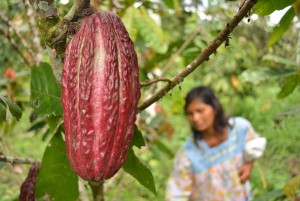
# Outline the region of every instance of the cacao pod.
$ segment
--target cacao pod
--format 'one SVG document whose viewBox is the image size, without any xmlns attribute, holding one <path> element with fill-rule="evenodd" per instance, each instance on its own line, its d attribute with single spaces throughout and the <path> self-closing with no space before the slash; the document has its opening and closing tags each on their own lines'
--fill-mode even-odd
<svg viewBox="0 0 300 201">
<path fill-rule="evenodd" d="M 34 201 L 35 199 L 35 188 L 36 180 L 40 167 L 39 165 L 33 165 L 30 169 L 27 177 L 21 186 L 19 200 L 22 201 Z"/>
<path fill-rule="evenodd" d="M 102 181 L 111 177 L 120 169 L 126 158 L 133 133 L 137 110 L 137 106 L 140 95 L 139 74 L 138 69 L 137 56 L 132 42 L 125 27 L 119 17 L 115 14 L 111 12 L 98 12 L 83 19 L 80 29 L 69 42 L 66 49 L 62 77 L 62 100 L 64 115 L 65 135 L 67 154 L 73 169 L 82 179 L 93 181 Z"/>
</svg>

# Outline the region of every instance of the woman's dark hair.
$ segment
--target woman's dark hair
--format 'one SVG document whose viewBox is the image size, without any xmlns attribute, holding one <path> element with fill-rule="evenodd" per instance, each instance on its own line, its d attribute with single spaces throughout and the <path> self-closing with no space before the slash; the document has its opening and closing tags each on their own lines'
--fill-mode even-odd
<svg viewBox="0 0 300 201">
<path fill-rule="evenodd" d="M 209 87 L 203 86 L 198 86 L 200 87 L 193 88 L 187 95 L 185 99 L 185 104 L 184 108 L 186 113 L 186 111 L 188 106 L 193 100 L 199 100 L 206 104 L 210 105 L 215 110 L 214 127 L 217 132 L 221 134 L 223 134 L 223 129 L 227 126 L 229 126 L 228 119 L 226 115 L 224 113 L 223 108 L 219 101 L 214 94 L 214 92 Z M 201 138 L 201 133 L 192 127 L 194 140 L 197 141 L 197 139 Z"/>
</svg>

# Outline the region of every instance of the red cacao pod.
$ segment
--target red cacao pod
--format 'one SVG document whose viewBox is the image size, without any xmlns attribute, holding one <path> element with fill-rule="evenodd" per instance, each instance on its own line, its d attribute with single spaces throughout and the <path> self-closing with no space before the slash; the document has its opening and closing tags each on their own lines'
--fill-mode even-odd
<svg viewBox="0 0 300 201">
<path fill-rule="evenodd" d="M 73 169 L 80 177 L 86 180 L 97 181 L 102 181 L 111 177 L 119 170 L 125 161 L 133 134 L 135 119 L 136 121 L 137 106 L 140 95 L 139 74 L 138 69 L 137 56 L 132 42 L 125 27 L 119 17 L 115 14 L 111 12 L 98 12 L 83 19 L 80 30 L 75 35 L 68 44 L 65 55 L 62 78 L 62 100 L 64 115 L 65 135 L 67 154 Z"/>
<path fill-rule="evenodd" d="M 33 165 L 30 169 L 27 177 L 21 186 L 20 194 L 19 199 L 21 201 L 35 201 L 35 188 L 36 180 L 40 167 L 39 165 Z"/>
</svg>

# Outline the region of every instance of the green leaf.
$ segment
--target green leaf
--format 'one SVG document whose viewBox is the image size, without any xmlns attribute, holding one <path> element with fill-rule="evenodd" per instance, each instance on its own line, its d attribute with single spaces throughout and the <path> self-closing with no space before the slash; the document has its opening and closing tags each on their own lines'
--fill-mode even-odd
<svg viewBox="0 0 300 201">
<path fill-rule="evenodd" d="M 145 144 L 144 139 L 142 134 L 136 125 L 134 127 L 134 133 L 133 138 L 131 142 L 131 147 L 134 146 L 138 147 L 139 149 L 143 146 L 145 146 Z"/>
<path fill-rule="evenodd" d="M 282 87 L 281 90 L 277 96 L 279 98 L 283 98 L 287 96 L 292 93 L 297 86 L 300 82 L 300 75 L 296 73 L 291 75 L 286 78 Z"/>
<path fill-rule="evenodd" d="M 168 8 L 173 9 L 177 12 L 175 13 L 181 14 L 181 1 L 177 0 L 163 0 L 163 2 Z"/>
<path fill-rule="evenodd" d="M 6 121 L 6 109 L 1 103 L 0 105 L 0 125 L 4 122 Z"/>
<path fill-rule="evenodd" d="M 164 153 L 169 157 L 172 158 L 174 157 L 174 154 L 169 147 L 168 147 L 161 141 L 157 140 L 153 142 L 153 146 L 154 144 L 158 149 Z"/>
<path fill-rule="evenodd" d="M 259 67 L 261 68 L 253 69 L 249 69 L 245 71 L 239 76 L 239 80 L 240 80 L 243 82 L 247 82 L 255 84 L 272 79 L 275 79 L 287 76 L 289 76 L 295 73 L 295 70 L 293 69 L 281 68 L 275 68 L 263 67 Z"/>
<path fill-rule="evenodd" d="M 33 105 L 35 105 L 35 110 L 36 114 L 53 114 L 58 115 L 56 116 L 62 115 L 61 92 L 61 86 L 56 80 L 53 73 L 51 66 L 47 63 L 42 63 L 37 67 L 33 67 L 31 73 L 31 100 Z"/>
<path fill-rule="evenodd" d="M 34 124 L 28 129 L 27 128 L 27 132 L 38 131 L 45 127 L 46 123 L 43 119 L 42 121 L 37 122 Z"/>
<path fill-rule="evenodd" d="M 138 30 L 135 24 L 134 20 L 137 12 L 139 12 L 138 9 L 137 9 L 133 7 L 128 7 L 125 12 L 123 16 L 122 15 L 122 20 L 127 30 L 132 41 L 135 41 L 137 37 L 137 34 Z"/>
<path fill-rule="evenodd" d="M 135 0 L 123 0 L 123 2 L 121 3 L 125 4 L 126 7 L 128 7 L 135 3 Z"/>
<path fill-rule="evenodd" d="M 155 50 L 156 52 L 161 53 L 161 54 L 166 52 L 168 48 L 165 37 L 164 38 L 164 33 L 160 26 L 154 21 L 143 7 L 139 7 L 141 8 L 137 10 L 140 11 L 136 13 L 137 15 L 135 19 L 136 26 L 138 27 L 138 30 L 140 34 L 146 42 L 148 46 L 149 46 Z"/>
<path fill-rule="evenodd" d="M 253 201 L 262 201 L 277 200 L 279 198 L 283 197 L 284 195 L 284 193 L 282 189 L 278 189 L 280 190 L 275 190 L 268 192 L 261 196 L 254 198 Z"/>
<path fill-rule="evenodd" d="M 13 116 L 18 120 L 20 119 L 22 115 L 22 111 L 20 107 L 19 106 L 8 99 L 6 97 L 0 96 L 0 123 L 4 122 L 3 121 L 7 122 L 11 122 L 12 116 Z"/>
<path fill-rule="evenodd" d="M 149 190 L 153 193 L 156 194 L 156 191 L 154 179 L 152 174 L 150 170 L 140 162 L 140 160 L 136 157 L 132 148 L 133 147 L 131 147 L 128 152 L 128 154 L 125 162 L 122 168 L 123 168 L 123 170 L 135 178 L 138 182 Z"/>
<path fill-rule="evenodd" d="M 277 55 L 271 54 L 265 54 L 267 55 L 263 56 L 263 60 L 266 61 L 273 61 L 277 63 L 286 65 L 287 66 L 295 66 L 296 68 L 297 64 L 295 61 L 295 60 L 289 58 L 285 58 Z"/>
<path fill-rule="evenodd" d="M 259 0 L 257 4 L 254 7 L 254 12 L 259 15 L 261 16 L 265 16 L 270 14 L 277 10 L 281 10 L 288 6 L 292 5 L 295 1 L 296 0 Z"/>
<path fill-rule="evenodd" d="M 277 42 L 281 37 L 288 29 L 291 23 L 295 16 L 295 12 L 293 7 L 291 7 L 285 14 L 282 18 L 279 23 L 279 25 L 274 28 L 272 33 L 270 37 L 267 42 L 268 46 L 271 46 Z"/>
<path fill-rule="evenodd" d="M 47 195 L 49 196 L 51 200 L 64 201 L 76 201 L 79 195 L 78 184 L 78 177 L 71 168 L 68 158 L 67 159 L 65 144 L 62 138 L 61 134 L 63 130 L 60 126 L 54 136 L 53 136 L 46 149 L 42 160 L 41 167 L 40 171 L 37 178 L 36 189 L 35 193 L 37 198 L 40 199 Z"/>
<path fill-rule="evenodd" d="M 58 116 L 52 115 L 51 115 L 47 117 L 47 122 L 49 126 L 51 132 L 56 132 L 56 130 L 58 127 L 62 122 L 62 118 Z"/>
<path fill-rule="evenodd" d="M 7 163 L 1 162 L 0 163 L 0 169 L 2 169 L 6 164 Z"/>
</svg>

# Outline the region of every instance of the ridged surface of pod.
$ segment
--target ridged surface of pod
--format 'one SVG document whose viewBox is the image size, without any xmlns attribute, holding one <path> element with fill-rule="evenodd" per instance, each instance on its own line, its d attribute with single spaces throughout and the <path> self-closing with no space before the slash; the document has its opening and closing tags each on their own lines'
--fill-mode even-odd
<svg viewBox="0 0 300 201">
<path fill-rule="evenodd" d="M 80 29 L 69 42 L 66 49 L 62 77 L 62 100 L 64 116 L 65 135 L 67 154 L 73 169 L 80 177 L 86 180 L 97 181 L 102 181 L 111 177 L 119 170 L 125 161 L 133 134 L 135 119 L 136 121 L 137 106 L 140 95 L 139 74 L 137 58 L 133 43 L 130 38 L 126 29 L 119 17 L 113 12 L 98 12 L 88 17 L 84 18 Z"/>
</svg>

